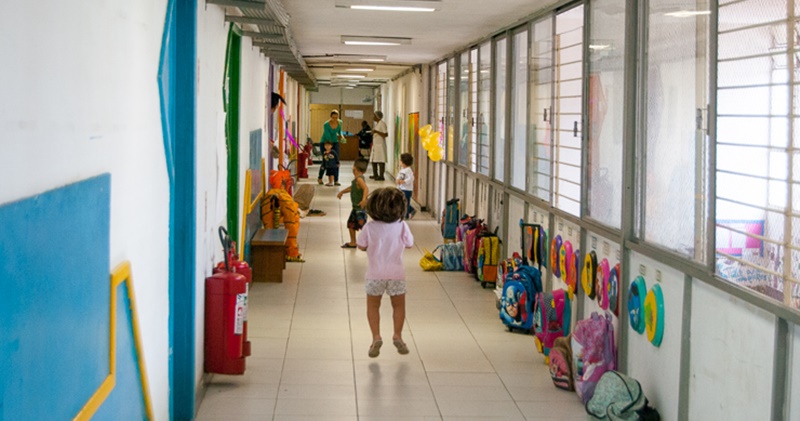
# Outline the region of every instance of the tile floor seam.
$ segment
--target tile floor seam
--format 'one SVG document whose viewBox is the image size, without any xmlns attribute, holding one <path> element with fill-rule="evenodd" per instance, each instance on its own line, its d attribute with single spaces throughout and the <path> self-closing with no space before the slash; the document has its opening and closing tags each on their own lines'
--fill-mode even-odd
<svg viewBox="0 0 800 421">
<path fill-rule="evenodd" d="M 290 318 L 288 332 L 285 345 L 283 359 L 281 366 L 281 373 L 278 381 L 278 385 L 275 397 L 275 402 L 273 406 L 273 411 L 271 419 L 274 420 L 277 415 L 277 411 L 280 393 L 289 349 L 289 341 L 290 339 L 292 326 L 294 322 L 294 316 L 297 309 L 297 299 L 300 291 L 299 284 L 305 263 L 296 262 L 301 265 L 298 274 L 298 286 L 295 290 L 294 298 L 292 304 L 292 317 Z M 302 249 L 305 253 L 305 244 Z"/>
</svg>

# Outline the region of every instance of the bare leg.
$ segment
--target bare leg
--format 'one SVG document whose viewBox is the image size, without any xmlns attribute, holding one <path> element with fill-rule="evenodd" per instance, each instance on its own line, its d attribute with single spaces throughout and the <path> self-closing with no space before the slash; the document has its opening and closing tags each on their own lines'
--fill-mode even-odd
<svg viewBox="0 0 800 421">
<path fill-rule="evenodd" d="M 349 244 L 355 246 L 356 244 L 356 232 L 354 229 L 350 228 L 349 227 L 350 240 Z"/>
<path fill-rule="evenodd" d="M 367 315 L 368 321 L 373 338 L 372 340 L 373 342 L 381 339 L 380 330 L 380 308 L 382 296 L 375 296 L 367 295 Z"/>
<path fill-rule="evenodd" d="M 405 294 L 400 294 L 402 295 L 391 296 L 391 302 L 393 309 L 393 319 L 394 329 L 393 340 L 402 340 L 402 332 L 404 324 L 405 316 Z"/>
</svg>

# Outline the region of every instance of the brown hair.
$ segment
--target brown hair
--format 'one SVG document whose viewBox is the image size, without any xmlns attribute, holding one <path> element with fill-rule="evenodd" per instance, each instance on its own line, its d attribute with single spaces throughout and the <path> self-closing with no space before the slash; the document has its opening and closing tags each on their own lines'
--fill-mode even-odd
<svg viewBox="0 0 800 421">
<path fill-rule="evenodd" d="M 355 168 L 361 172 L 362 174 L 366 172 L 367 170 L 368 165 L 368 161 L 367 161 L 363 159 L 357 159 L 354 163 Z"/>
<path fill-rule="evenodd" d="M 390 223 L 398 221 L 402 219 L 406 211 L 407 206 L 405 195 L 401 190 L 393 187 L 386 187 L 384 188 L 379 188 L 370 193 L 367 199 L 366 208 L 366 212 L 373 220 Z"/>
<path fill-rule="evenodd" d="M 413 156 L 409 153 L 402 153 L 400 157 L 400 161 L 409 168 L 413 164 L 414 160 Z"/>
</svg>

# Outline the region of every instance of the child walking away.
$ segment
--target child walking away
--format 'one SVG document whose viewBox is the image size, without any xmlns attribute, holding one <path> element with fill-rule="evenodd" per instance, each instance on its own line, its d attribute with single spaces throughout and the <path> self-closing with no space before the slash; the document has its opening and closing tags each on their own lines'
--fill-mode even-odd
<svg viewBox="0 0 800 421">
<path fill-rule="evenodd" d="M 336 195 L 339 200 L 346 193 L 350 193 L 352 208 L 347 224 L 350 236 L 350 241 L 342 245 L 342 248 L 356 248 L 356 238 L 355 233 L 363 228 L 366 223 L 366 218 L 365 205 L 367 201 L 368 189 L 363 176 L 367 169 L 367 160 L 359 159 L 355 161 L 352 171 L 355 177 L 351 184 L 351 186 L 341 191 Z"/>
<path fill-rule="evenodd" d="M 397 180 L 397 184 L 400 190 L 404 193 L 407 204 L 407 209 L 405 213 L 405 219 L 412 219 L 416 211 L 411 205 L 411 200 L 414 187 L 414 175 L 411 166 L 413 163 L 414 159 L 412 155 L 408 153 L 403 153 L 400 157 L 400 165 L 401 169 L 398 174 Z"/>
<path fill-rule="evenodd" d="M 318 184 L 323 185 L 323 177 L 327 171 L 329 182 L 325 185 L 328 186 L 339 185 L 339 183 L 335 183 L 335 179 L 338 178 L 339 164 L 338 156 L 335 150 L 333 150 L 333 144 L 330 142 L 325 142 L 324 145 L 325 150 L 323 154 L 323 161 L 320 168 L 318 179 Z"/>
<path fill-rule="evenodd" d="M 373 339 L 368 352 L 370 358 L 378 357 L 383 342 L 380 332 L 380 307 L 383 294 L 387 292 L 390 297 L 393 310 L 393 343 L 400 354 L 408 354 L 409 350 L 402 338 L 402 333 L 405 316 L 405 303 L 406 285 L 402 254 L 404 249 L 412 247 L 414 243 L 413 236 L 406 222 L 402 220 L 406 205 L 402 192 L 395 188 L 378 188 L 369 196 L 366 206 L 367 213 L 372 219 L 364 228 L 358 239 L 358 248 L 367 252 L 368 262 L 365 285 L 367 297 L 367 316 Z"/>
</svg>

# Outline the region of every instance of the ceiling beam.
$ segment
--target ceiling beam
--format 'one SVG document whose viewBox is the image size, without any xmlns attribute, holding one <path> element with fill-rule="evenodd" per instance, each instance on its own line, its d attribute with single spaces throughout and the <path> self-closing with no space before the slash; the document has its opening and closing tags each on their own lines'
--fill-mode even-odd
<svg viewBox="0 0 800 421">
<path fill-rule="evenodd" d="M 236 7 L 242 9 L 251 9 L 266 10 L 266 4 L 264 1 L 250 0 L 206 0 L 206 3 L 215 4 L 222 6 L 227 6 Z"/>
<path fill-rule="evenodd" d="M 247 36 L 252 38 L 271 39 L 283 38 L 284 36 L 283 34 L 265 33 L 250 31 L 241 31 L 241 35 L 243 36 Z"/>
<path fill-rule="evenodd" d="M 243 24 L 264 25 L 278 25 L 278 22 L 270 19 L 242 16 L 237 16 L 225 15 L 225 22 L 231 22 Z"/>
</svg>

